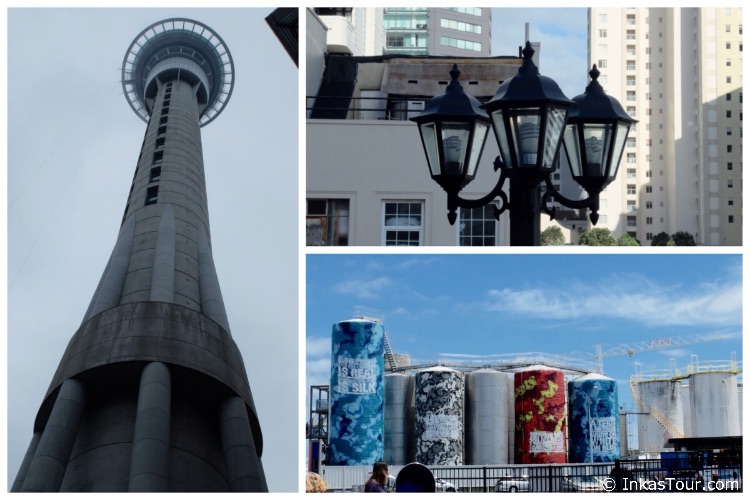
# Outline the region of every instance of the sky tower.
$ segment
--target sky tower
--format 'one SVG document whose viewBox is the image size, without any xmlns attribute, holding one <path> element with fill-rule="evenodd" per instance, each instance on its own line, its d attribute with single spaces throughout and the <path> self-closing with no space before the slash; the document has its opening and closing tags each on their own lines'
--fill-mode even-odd
<svg viewBox="0 0 750 500">
<path fill-rule="evenodd" d="M 200 129 L 219 115 L 232 95 L 234 65 L 224 41 L 209 27 L 191 19 L 176 18 L 153 23 L 137 36 L 123 58 L 122 86 L 130 107 L 148 123 L 115 247 L 80 326 L 71 339 L 38 412 L 29 447 L 11 491 L 267 491 L 260 455 L 264 444 L 242 358 L 231 335 L 212 255 Z"/>
</svg>

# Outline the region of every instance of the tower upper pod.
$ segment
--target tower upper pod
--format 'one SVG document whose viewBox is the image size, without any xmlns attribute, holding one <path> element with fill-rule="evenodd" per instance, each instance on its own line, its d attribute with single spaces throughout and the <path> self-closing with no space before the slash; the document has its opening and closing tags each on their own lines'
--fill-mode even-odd
<svg viewBox="0 0 750 500">
<path fill-rule="evenodd" d="M 152 105 L 157 92 L 157 78 L 173 78 L 178 74 L 180 79 L 189 81 L 198 86 L 197 93 L 198 103 L 201 107 L 200 114 L 200 125 L 204 126 L 216 118 L 226 105 L 232 93 L 234 82 L 234 64 L 230 53 L 221 37 L 205 24 L 186 18 L 171 18 L 151 24 L 135 38 L 125 54 L 122 67 L 122 85 L 124 93 L 131 107 L 140 118 L 148 122 Z"/>
</svg>

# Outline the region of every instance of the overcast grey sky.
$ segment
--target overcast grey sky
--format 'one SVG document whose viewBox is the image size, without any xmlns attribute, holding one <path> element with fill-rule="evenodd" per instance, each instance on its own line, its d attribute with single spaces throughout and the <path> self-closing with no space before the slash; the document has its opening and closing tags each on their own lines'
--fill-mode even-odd
<svg viewBox="0 0 750 500">
<path fill-rule="evenodd" d="M 223 38 L 235 59 L 235 90 L 224 112 L 203 130 L 203 146 L 214 258 L 234 339 L 242 352 L 264 435 L 263 463 L 271 491 L 296 491 L 299 483 L 298 348 L 297 240 L 298 180 L 298 70 L 263 19 L 274 9 L 12 9 L 8 10 L 8 401 L 8 483 L 12 483 L 32 435 L 33 419 L 69 340 L 79 326 L 114 245 L 146 126 L 130 109 L 121 90 L 119 67 L 132 38 L 151 23 L 169 17 L 189 17 L 209 25 Z"/>
</svg>

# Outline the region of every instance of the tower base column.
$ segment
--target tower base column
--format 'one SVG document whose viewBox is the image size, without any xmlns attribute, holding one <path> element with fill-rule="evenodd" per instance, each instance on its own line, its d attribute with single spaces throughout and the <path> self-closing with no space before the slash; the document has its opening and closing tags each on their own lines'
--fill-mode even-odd
<svg viewBox="0 0 750 500">
<path fill-rule="evenodd" d="M 86 400 L 86 389 L 82 383 L 74 379 L 68 379 L 62 384 L 49 418 L 25 477 L 21 491 L 28 492 L 59 492 L 76 437 Z"/>
<path fill-rule="evenodd" d="M 227 466 L 229 490 L 233 492 L 264 492 L 268 491 L 261 463 L 256 450 L 250 425 L 244 401 L 239 397 L 231 397 L 223 401 L 219 411 L 221 440 Z"/>
<path fill-rule="evenodd" d="M 150 362 L 142 371 L 135 424 L 128 490 L 132 492 L 163 492 L 168 491 L 169 479 L 168 475 L 169 465 L 171 398 L 171 378 L 169 370 L 165 364 L 158 362 Z"/>
</svg>

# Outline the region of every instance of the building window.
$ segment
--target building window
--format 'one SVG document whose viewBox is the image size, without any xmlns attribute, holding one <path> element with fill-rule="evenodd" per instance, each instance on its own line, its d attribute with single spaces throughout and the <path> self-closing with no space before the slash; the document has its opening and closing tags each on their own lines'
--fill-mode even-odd
<svg viewBox="0 0 750 500">
<path fill-rule="evenodd" d="M 150 172 L 149 181 L 150 182 L 156 182 L 160 180 L 161 168 L 162 167 L 153 167 Z"/>
<path fill-rule="evenodd" d="M 383 203 L 383 224 L 382 243 L 387 246 L 418 246 L 423 244 L 423 201 L 391 201 Z"/>
<path fill-rule="evenodd" d="M 607 21 L 607 14 L 605 13 L 599 13 L 598 16 L 598 21 L 601 23 L 606 23 Z"/>
<path fill-rule="evenodd" d="M 167 107 L 163 107 L 161 111 L 161 115 L 164 116 L 168 115 L 169 109 L 168 105 Z"/>
<path fill-rule="evenodd" d="M 626 64 L 626 69 L 630 71 L 632 71 L 636 69 L 636 64 L 634 60 L 628 60 Z"/>
<path fill-rule="evenodd" d="M 607 36 L 607 30 L 605 29 L 599 29 L 598 31 L 600 39 L 601 38 L 606 38 Z"/>
<path fill-rule="evenodd" d="M 161 116 L 160 119 L 159 124 L 161 125 L 165 125 L 168 121 L 168 116 Z"/>
<path fill-rule="evenodd" d="M 636 100 L 636 95 L 635 91 L 627 91 L 626 96 L 626 100 L 631 102 Z"/>
<path fill-rule="evenodd" d="M 635 76 L 630 76 L 626 77 L 626 85 L 629 86 L 634 86 L 636 85 L 636 81 Z M 647 84 L 649 83 L 647 82 L 646 82 Z"/>
<path fill-rule="evenodd" d="M 647 232 L 646 234 L 646 238 L 649 242 L 650 241 L 653 239 L 653 233 L 651 233 Z"/>
<path fill-rule="evenodd" d="M 306 246 L 347 246 L 349 229 L 349 199 L 307 199 L 306 228 Z"/>
<path fill-rule="evenodd" d="M 732 162 L 728 162 L 727 165 L 727 170 L 733 170 L 733 164 Z"/>
<path fill-rule="evenodd" d="M 626 172 L 626 178 L 629 179 L 636 179 L 636 170 L 632 168 L 628 168 Z"/>
<path fill-rule="evenodd" d="M 652 209 L 653 207 L 652 201 L 646 201 L 646 209 Z"/>
<path fill-rule="evenodd" d="M 627 138 L 626 144 L 628 148 L 635 148 L 636 146 L 636 140 L 634 137 L 631 137 Z"/>
<path fill-rule="evenodd" d="M 637 226 L 637 217 L 635 216 L 627 216 L 627 226 L 629 227 L 633 227 Z"/>
<path fill-rule="evenodd" d="M 727 153 L 731 153 L 732 151 L 732 145 L 727 145 L 726 148 Z"/>
<path fill-rule="evenodd" d="M 651 170 L 647 170 L 646 172 L 646 176 L 647 178 L 651 178 L 652 176 L 652 172 Z"/>
<path fill-rule="evenodd" d="M 647 225 L 651 225 L 653 222 L 653 218 L 651 217 L 646 217 L 646 223 Z"/>
<path fill-rule="evenodd" d="M 733 223 L 734 221 L 734 216 L 732 215 L 728 215 L 728 223 Z"/>
<path fill-rule="evenodd" d="M 626 212 L 630 213 L 631 212 L 635 212 L 636 210 L 636 201 L 634 200 L 628 200 L 626 203 Z"/>
<path fill-rule="evenodd" d="M 491 204 L 480 208 L 470 209 L 460 209 L 459 232 L 459 246 L 493 246 L 497 245 L 497 231 L 498 225 L 494 215 L 495 204 Z"/>
<path fill-rule="evenodd" d="M 636 163 L 636 154 L 634 153 L 627 153 L 627 159 L 626 157 L 627 163 L 634 164 Z"/>
<path fill-rule="evenodd" d="M 607 67 L 607 60 L 605 59 L 600 59 L 597 61 L 597 65 L 599 69 L 606 69 Z"/>
<path fill-rule="evenodd" d="M 466 40 L 458 39 L 450 37 L 441 36 L 440 41 L 441 45 L 445 46 L 454 47 L 460 49 L 472 51 L 477 52 L 481 52 L 482 48 L 482 44 L 478 42 L 474 42 Z"/>
<path fill-rule="evenodd" d="M 481 34 L 481 26 L 479 25 L 441 18 L 441 27 L 446 28 L 472 33 Z"/>
<path fill-rule="evenodd" d="M 162 162 L 163 161 L 163 157 L 164 151 L 162 150 L 158 150 L 160 151 L 155 151 L 153 155 L 153 164 L 158 164 Z"/>
<path fill-rule="evenodd" d="M 727 187 L 729 188 L 733 188 L 733 180 L 731 179 L 730 178 L 727 182 Z"/>
<path fill-rule="evenodd" d="M 165 144 L 165 138 L 163 137 L 157 137 L 155 144 L 156 148 L 163 148 Z"/>
<path fill-rule="evenodd" d="M 157 131 L 157 135 L 163 135 L 165 134 L 167 129 L 166 125 L 163 125 L 159 127 Z"/>
<path fill-rule="evenodd" d="M 726 118 L 731 118 L 732 114 L 731 110 L 726 110 Z"/>
<path fill-rule="evenodd" d="M 728 198 L 728 204 L 729 206 L 733 206 L 733 198 Z"/>
<path fill-rule="evenodd" d="M 149 205 L 157 203 L 158 193 L 158 186 L 147 187 L 147 192 L 146 196 L 145 205 Z"/>
<path fill-rule="evenodd" d="M 628 184 L 627 187 L 627 194 L 630 195 L 635 195 L 636 193 L 636 186 L 633 184 Z"/>
<path fill-rule="evenodd" d="M 733 135 L 732 134 L 732 127 L 727 127 L 726 131 L 726 135 L 729 136 Z"/>
</svg>

